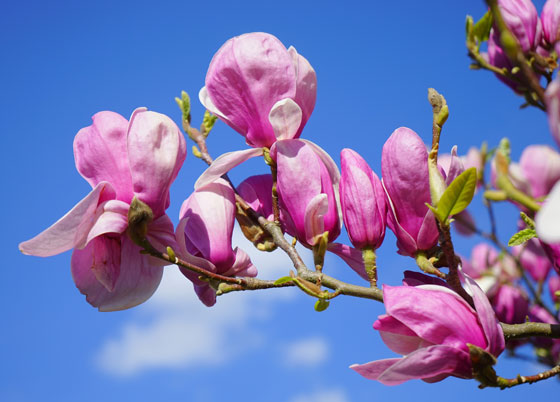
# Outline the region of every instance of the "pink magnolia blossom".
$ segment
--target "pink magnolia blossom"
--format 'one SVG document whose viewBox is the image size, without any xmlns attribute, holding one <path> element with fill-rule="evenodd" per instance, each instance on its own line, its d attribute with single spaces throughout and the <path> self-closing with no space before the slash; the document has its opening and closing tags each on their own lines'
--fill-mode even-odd
<svg viewBox="0 0 560 402">
<path fill-rule="evenodd" d="M 560 0 L 548 0 L 543 7 L 541 14 L 541 17 L 544 41 L 549 45 L 554 45 L 560 38 Z"/>
<path fill-rule="evenodd" d="M 389 200 L 388 225 L 397 237 L 398 252 L 403 255 L 414 256 L 418 250 L 427 250 L 436 245 L 438 236 L 434 215 L 425 204 L 431 202 L 427 161 L 428 155 L 425 144 L 415 132 L 405 127 L 401 127 L 394 131 L 383 147 L 381 164 L 383 181 Z"/>
<path fill-rule="evenodd" d="M 340 197 L 344 221 L 351 243 L 357 248 L 369 247 L 376 249 L 382 244 L 385 234 L 387 207 L 386 195 L 380 180 L 361 156 L 351 149 L 343 149 L 341 153 L 341 168 Z"/>
<path fill-rule="evenodd" d="M 546 279 L 552 266 L 552 265 L 545 251 L 537 239 L 530 239 L 525 245 L 513 247 L 514 254 L 518 256 L 521 264 L 534 280 L 538 282 Z"/>
<path fill-rule="evenodd" d="M 378 330 L 383 341 L 393 351 L 404 356 L 400 358 L 392 358 L 351 366 L 351 368 L 366 378 L 378 381 L 386 385 L 396 385 L 412 379 L 421 379 L 430 383 L 441 381 L 449 376 L 464 378 L 473 378 L 473 373 L 468 344 L 476 345 L 496 357 L 505 349 L 503 333 L 485 294 L 472 279 L 465 277 L 466 285 L 472 294 L 476 311 L 457 294 L 446 287 L 432 284 L 424 284 L 417 286 L 383 286 L 384 301 L 387 314 L 380 316 L 373 326 Z"/>
<path fill-rule="evenodd" d="M 543 145 L 530 145 L 523 150 L 520 158 L 519 165 L 523 176 L 529 184 L 529 194 L 535 198 L 539 198 L 548 195 L 552 188 L 560 179 L 560 154 L 549 146 Z"/>
<path fill-rule="evenodd" d="M 542 247 L 552 263 L 557 273 L 560 274 L 560 180 L 552 189 L 540 211 L 537 214 L 535 218 L 535 227 Z"/>
<path fill-rule="evenodd" d="M 246 138 L 247 144 L 253 147 L 269 147 L 278 139 L 290 139 L 299 137 L 314 108 L 316 97 L 316 74 L 309 62 L 292 47 L 288 49 L 274 36 L 266 33 L 256 32 L 238 36 L 228 40 L 213 57 L 206 76 L 206 86 L 201 89 L 199 96 L 201 103 L 209 110 Z"/>
<path fill-rule="evenodd" d="M 531 0 L 498 0 L 498 4 L 502 16 L 505 23 L 518 42 L 524 52 L 535 49 L 540 42 L 542 33 L 542 26 L 536 8 Z"/>
<path fill-rule="evenodd" d="M 257 272 L 248 255 L 242 250 L 238 248 L 232 249 L 232 236 L 235 220 L 235 195 L 233 190 L 225 180 L 219 178 L 217 181 L 197 190 L 184 201 L 180 211 L 180 222 L 176 229 L 177 242 L 179 246 L 177 254 L 184 260 L 209 271 L 225 276 L 256 276 Z M 185 268 L 181 268 L 182 273 L 193 282 L 194 288 L 199 298 L 205 305 L 210 306 L 214 305 L 216 301 L 216 291 L 209 284 L 198 279 L 199 275 Z"/>
<path fill-rule="evenodd" d="M 277 163 L 277 188 L 280 204 L 283 211 L 283 222 L 287 232 L 307 246 L 314 246 L 325 231 L 329 232 L 328 238 L 331 243 L 340 233 L 342 221 L 337 199 L 340 174 L 334 163 L 326 153 L 322 154 L 309 143 L 298 139 L 277 141 L 271 149 L 271 156 Z M 330 161 L 324 162 L 327 157 Z"/>
<path fill-rule="evenodd" d="M 74 248 L 71 261 L 72 274 L 77 287 L 89 303 L 103 311 L 123 310 L 137 305 L 148 299 L 158 287 L 162 274 L 162 262 L 140 253 L 140 248 L 131 241 L 127 234 L 129 205 L 134 197 L 148 205 L 153 213 L 153 220 L 148 226 L 147 239 L 160 250 L 169 245 L 174 245 L 174 227 L 165 211 L 169 205 L 169 190 L 186 156 L 185 141 L 177 126 L 167 116 L 141 108 L 134 111 L 129 121 L 114 112 L 100 112 L 93 116 L 93 124 L 79 131 L 74 140 L 74 152 L 77 169 L 93 188 L 91 192 L 58 221 L 36 237 L 20 244 L 22 253 L 38 256 L 51 256 Z"/>
<path fill-rule="evenodd" d="M 519 324 L 525 322 L 528 313 L 529 303 L 528 297 L 524 291 L 518 286 L 507 284 L 503 284 L 499 286 L 490 299 L 490 301 L 499 320 L 509 324 Z"/>
</svg>

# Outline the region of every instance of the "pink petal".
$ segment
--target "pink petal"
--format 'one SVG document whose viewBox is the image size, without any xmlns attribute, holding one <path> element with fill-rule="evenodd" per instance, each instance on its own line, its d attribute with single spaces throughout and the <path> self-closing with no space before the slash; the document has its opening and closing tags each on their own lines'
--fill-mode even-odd
<svg viewBox="0 0 560 402">
<path fill-rule="evenodd" d="M 235 151 L 223 154 L 214 160 L 210 167 L 207 168 L 197 180 L 194 186 L 195 190 L 197 190 L 216 180 L 238 165 L 251 158 L 263 155 L 263 148 L 252 148 L 239 151 Z"/>
<path fill-rule="evenodd" d="M 176 177 L 186 157 L 186 145 L 184 137 L 175 123 L 165 115 L 140 108 L 132 113 L 128 133 L 128 154 L 134 192 L 137 197 L 151 207 L 155 217 L 161 216 L 169 205 L 169 188 Z"/>
<path fill-rule="evenodd" d="M 362 251 L 358 249 L 350 247 L 350 246 L 338 243 L 328 243 L 328 250 L 342 259 L 359 275 L 365 280 L 369 282 L 369 279 L 365 270 L 362 253 Z"/>
<path fill-rule="evenodd" d="M 377 321 L 373 325 L 374 329 L 378 330 L 383 341 L 387 347 L 396 353 L 404 355 L 411 353 L 420 348 L 434 345 L 431 343 L 426 341 L 419 337 L 407 327 L 395 318 L 388 315 L 379 316 Z"/>
<path fill-rule="evenodd" d="M 316 73 L 310 64 L 303 56 L 299 55 L 294 47 L 290 46 L 288 51 L 292 58 L 296 72 L 297 79 L 296 84 L 296 91 L 295 100 L 302 110 L 302 122 L 297 134 L 296 137 L 298 137 L 311 114 L 314 108 L 316 100 L 317 82 Z"/>
<path fill-rule="evenodd" d="M 206 87 L 204 85 L 199 92 L 199 100 L 206 109 L 213 114 L 217 116 L 221 119 L 225 121 L 228 121 L 228 119 L 224 117 L 223 113 L 219 111 L 219 110 L 213 103 L 209 95 Z M 229 124 L 232 122 L 228 123 Z"/>
<path fill-rule="evenodd" d="M 97 237 L 83 249 L 74 251 L 71 262 L 73 278 L 80 292 L 86 296 L 86 300 L 100 311 L 116 311 L 131 308 L 147 300 L 156 291 L 162 276 L 163 268 L 150 265 L 146 256 L 140 253 L 140 248 L 132 243 L 126 235 L 107 240 L 107 236 Z M 107 273 L 107 279 L 111 278 L 109 273 L 116 274 L 114 267 L 119 257 L 119 241 L 120 243 L 120 269 L 112 291 L 108 291 L 106 287 L 99 281 L 93 271 L 97 270 Z M 111 245 L 103 248 L 95 247 L 96 243 L 109 241 Z M 110 260 L 114 268 L 99 267 L 99 264 L 107 265 Z"/>
<path fill-rule="evenodd" d="M 175 235 L 175 229 L 173 223 L 167 214 L 164 214 L 149 224 L 147 238 L 152 245 L 158 250 L 163 252 L 167 252 L 167 247 L 171 247 L 176 253 L 179 249 L 179 245 L 177 243 Z M 170 263 L 154 257 L 149 257 L 150 263 L 151 265 L 160 266 L 170 265 Z"/>
<path fill-rule="evenodd" d="M 174 250 L 179 257 L 186 262 L 190 264 L 206 270 L 212 272 L 217 272 L 216 267 L 209 261 L 203 258 L 198 257 L 191 254 L 187 249 L 185 241 L 185 227 L 187 226 L 189 219 L 185 218 L 181 219 L 176 229 L 176 239 L 178 247 L 178 250 Z M 191 277 L 197 280 L 197 274 L 182 267 L 181 270 L 188 278 L 192 280 Z M 186 274 L 187 271 L 189 275 Z"/>
<path fill-rule="evenodd" d="M 400 359 L 389 359 L 371 362 L 363 365 L 355 365 L 350 367 L 365 377 L 371 379 L 376 380 L 386 385 L 396 385 L 412 379 L 428 379 L 445 374 L 466 378 L 472 377 L 469 353 L 446 345 L 435 345 L 420 349 Z"/>
<path fill-rule="evenodd" d="M 295 137 L 302 122 L 302 112 L 300 107 L 292 99 L 288 98 L 287 99 L 283 99 L 275 103 L 270 111 L 268 118 L 270 123 L 273 128 L 276 140 L 291 139 Z"/>
<path fill-rule="evenodd" d="M 460 270 L 460 275 L 464 281 L 466 289 L 471 293 L 478 317 L 478 319 L 484 331 L 488 346 L 487 350 L 497 358 L 505 348 L 505 342 L 503 332 L 488 299 L 485 294 L 472 278 L 464 274 Z"/>
<path fill-rule="evenodd" d="M 77 204 L 66 214 L 50 227 L 35 237 L 27 241 L 20 243 L 19 247 L 22 253 L 30 255 L 45 257 L 55 255 L 71 249 L 77 244 L 84 242 L 93 224 L 97 207 L 101 198 L 115 198 L 115 193 L 111 184 L 104 182 L 100 182 L 94 187 L 90 193 Z"/>
<path fill-rule="evenodd" d="M 110 182 L 117 194 L 116 198 L 129 204 L 133 196 L 130 170 L 128 162 L 127 135 L 128 121 L 119 114 L 108 111 L 96 113 L 92 118 L 93 124 L 80 130 L 74 140 L 74 153 L 77 170 L 93 187 L 102 181 Z"/>
<path fill-rule="evenodd" d="M 218 271 L 230 269 L 236 259 L 231 247 L 232 235 L 235 218 L 235 195 L 233 190 L 225 180 L 220 179 L 194 192 L 182 205 L 180 213 L 180 219 L 189 218 L 188 224 L 185 228 L 185 233 L 188 249 L 194 254 L 193 250 L 189 248 L 189 244 L 198 251 L 199 255 L 209 260 L 217 267 Z"/>
<path fill-rule="evenodd" d="M 418 233 L 417 241 L 417 245 L 418 249 L 423 250 L 428 250 L 435 246 L 437 242 L 439 234 L 437 227 L 435 218 L 432 211 L 428 209 L 420 227 Z"/>
<path fill-rule="evenodd" d="M 235 261 L 231 268 L 225 272 L 221 272 L 222 275 L 227 276 L 238 276 L 253 277 L 257 275 L 257 269 L 252 263 L 249 256 L 246 252 L 241 249 L 236 247 L 234 250 L 235 257 Z"/>
<path fill-rule="evenodd" d="M 457 154 L 457 146 L 453 146 L 451 153 L 450 163 L 445 172 L 446 174 L 446 178 L 445 183 L 448 185 L 458 176 L 462 173 L 465 169 L 461 160 Z"/>
</svg>

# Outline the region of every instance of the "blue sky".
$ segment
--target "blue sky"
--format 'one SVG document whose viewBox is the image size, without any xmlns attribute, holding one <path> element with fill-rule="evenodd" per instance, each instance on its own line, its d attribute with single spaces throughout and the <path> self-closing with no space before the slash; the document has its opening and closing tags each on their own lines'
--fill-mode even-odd
<svg viewBox="0 0 560 402">
<path fill-rule="evenodd" d="M 518 110 L 521 101 L 489 73 L 469 70 L 464 41 L 464 21 L 467 13 L 479 18 L 484 12 L 483 1 L 402 1 L 398 2 L 326 1 L 319 3 L 289 0 L 282 2 L 100 1 L 92 2 L 36 1 L 4 2 L 0 16 L 0 93 L 3 148 L 0 160 L 4 172 L 2 251 L 2 273 L 0 351 L 0 401 L 219 401 L 347 402 L 413 398 L 417 401 L 492 399 L 524 400 L 559 393 L 557 380 L 507 391 L 478 390 L 475 382 L 451 379 L 433 386 L 416 380 L 399 387 L 388 387 L 362 378 L 347 368 L 351 364 L 393 356 L 370 326 L 383 309 L 379 303 L 339 297 L 325 313 L 315 313 L 312 299 L 291 290 L 226 295 L 210 310 L 195 301 L 190 283 L 170 269 L 154 298 L 138 308 L 118 313 L 100 313 L 89 306 L 75 287 L 70 276 L 70 253 L 44 259 L 20 255 L 16 245 L 40 232 L 65 213 L 90 190 L 74 168 L 72 138 L 98 110 L 113 110 L 128 118 L 138 105 L 163 113 L 180 123 L 180 113 L 173 99 L 184 89 L 193 96 L 193 121 L 199 124 L 204 108 L 195 100 L 213 53 L 230 37 L 252 31 L 268 31 L 306 57 L 318 73 L 318 101 L 302 136 L 322 145 L 338 162 L 342 147 L 357 149 L 378 173 L 382 145 L 393 130 L 402 125 L 416 130 L 427 143 L 430 139 L 431 111 L 426 99 L 428 86 L 446 95 L 451 114 L 443 132 L 442 149 L 458 144 L 460 154 L 486 140 L 495 145 L 504 135 L 512 139 L 514 159 L 530 142 L 552 144 L 544 113 L 537 110 Z M 381 282 L 398 285 L 403 270 L 415 268 L 412 261 L 395 255 L 395 238 L 389 233 L 378 255 Z M 179 208 L 205 166 L 190 154 L 171 191 L 172 203 L 168 213 L 176 222 Z M 208 140 L 212 155 L 245 148 L 243 138 L 219 122 Z M 285 275 L 290 264 L 280 256 L 268 258 L 247 247 L 264 277 L 273 278 Z M 499 367 L 503 375 L 532 374 L 541 368 L 530 363 L 502 358 Z M 498 209 L 502 238 L 507 238 L 515 226 L 515 209 L 504 205 Z M 359 277 L 333 257 L 328 260 L 327 272 L 358 284 Z M 231 172 L 236 183 L 252 173 L 267 171 L 263 164 L 253 160 Z M 477 239 L 457 239 L 457 251 L 467 255 Z M 475 205 L 472 213 L 484 220 L 483 211 Z"/>
</svg>

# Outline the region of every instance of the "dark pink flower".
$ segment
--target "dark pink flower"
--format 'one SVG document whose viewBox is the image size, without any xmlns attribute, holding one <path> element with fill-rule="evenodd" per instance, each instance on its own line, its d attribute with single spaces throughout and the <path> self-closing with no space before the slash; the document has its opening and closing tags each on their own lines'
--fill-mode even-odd
<svg viewBox="0 0 560 402">
<path fill-rule="evenodd" d="M 245 137 L 247 144 L 253 147 L 269 147 L 278 139 L 290 139 L 299 137 L 314 108 L 316 97 L 316 74 L 309 62 L 292 47 L 288 49 L 274 36 L 266 33 L 256 32 L 235 37 L 227 41 L 212 58 L 206 77 L 206 86 L 201 89 L 199 96 L 200 100 L 205 107 Z"/>
<path fill-rule="evenodd" d="M 378 330 L 384 342 L 389 348 L 404 357 L 379 360 L 364 364 L 351 366 L 351 368 L 366 378 L 378 381 L 386 385 L 396 385 L 412 379 L 421 379 L 429 383 L 440 381 L 449 376 L 464 378 L 473 378 L 473 373 L 468 344 L 477 346 L 497 357 L 505 348 L 502 330 L 484 293 L 471 278 L 465 277 L 467 288 L 471 290 L 476 310 L 454 292 L 443 286 L 434 285 L 402 286 L 394 287 L 383 285 L 384 303 L 388 314 L 380 316 L 373 326 Z"/>
<path fill-rule="evenodd" d="M 385 234 L 387 207 L 386 195 L 380 180 L 361 156 L 351 149 L 343 149 L 341 153 L 341 168 L 340 197 L 344 221 L 351 243 L 357 248 L 369 247 L 376 249 L 382 244 Z"/>
</svg>

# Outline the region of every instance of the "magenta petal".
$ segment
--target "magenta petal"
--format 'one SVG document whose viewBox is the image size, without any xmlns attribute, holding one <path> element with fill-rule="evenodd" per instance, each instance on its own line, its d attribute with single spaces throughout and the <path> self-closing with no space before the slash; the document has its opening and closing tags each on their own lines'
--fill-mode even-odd
<svg viewBox="0 0 560 402">
<path fill-rule="evenodd" d="M 117 193 L 117 199 L 129 203 L 133 197 L 130 169 L 128 164 L 127 135 L 128 121 L 120 115 L 113 112 L 106 111 L 95 114 L 92 118 L 93 124 L 80 130 L 74 140 L 74 153 L 77 170 L 93 187 L 102 181 L 110 182 Z"/>
<path fill-rule="evenodd" d="M 150 265 L 146 256 L 140 253 L 140 248 L 132 243 L 125 234 L 111 240 L 111 247 L 105 247 L 106 253 L 101 255 L 97 254 L 101 249 L 94 246 L 96 242 L 105 241 L 105 237 L 97 237 L 82 250 L 74 250 L 71 263 L 73 277 L 76 285 L 82 294 L 86 295 L 86 300 L 101 311 L 116 311 L 133 307 L 145 301 L 152 295 L 159 285 L 163 271 L 161 267 L 155 267 Z M 104 264 L 108 254 L 116 261 L 119 247 L 115 243 L 120 241 L 120 270 L 112 291 L 108 291 L 106 287 L 96 278 L 92 269 L 100 263 Z"/>
<path fill-rule="evenodd" d="M 505 342 L 503 332 L 488 299 L 485 294 L 473 279 L 459 271 L 465 282 L 465 285 L 472 295 L 479 321 L 483 329 L 488 345 L 488 351 L 497 358 L 505 348 Z"/>
<path fill-rule="evenodd" d="M 386 385 L 396 385 L 409 380 L 416 379 L 428 379 L 445 374 L 466 378 L 472 378 L 470 359 L 468 352 L 444 345 L 436 345 L 420 349 L 400 359 L 389 359 L 372 362 L 357 367 L 351 367 L 358 372 L 368 378 L 376 380 Z"/>
<path fill-rule="evenodd" d="M 436 223 L 435 217 L 432 211 L 428 210 L 426 214 L 418 232 L 417 243 L 417 247 L 421 250 L 427 250 L 431 248 L 436 245 L 439 234 Z"/>
<path fill-rule="evenodd" d="M 100 198 L 113 198 L 115 193 L 110 183 L 100 181 L 90 193 L 77 204 L 66 214 L 50 227 L 35 237 L 27 241 L 20 243 L 19 247 L 22 253 L 30 255 L 45 257 L 55 255 L 64 252 L 85 241 L 86 237 L 94 222 L 95 214 Z"/>
<path fill-rule="evenodd" d="M 184 137 L 175 123 L 165 115 L 140 108 L 133 112 L 130 122 L 128 134 L 128 154 L 134 192 L 137 197 L 151 207 L 155 217 L 161 216 L 169 205 L 169 188 L 176 177 L 186 157 L 186 145 Z"/>
<path fill-rule="evenodd" d="M 424 285 L 416 287 L 394 287 L 383 285 L 383 292 L 387 313 L 403 323 L 420 337 L 434 344 L 445 344 L 460 349 L 467 350 L 466 342 L 483 348 L 487 347 L 487 342 L 474 310 L 461 298 L 455 293 L 446 288 L 435 285 Z M 445 313 L 441 311 L 441 306 L 445 306 Z"/>
<path fill-rule="evenodd" d="M 232 169 L 247 160 L 254 157 L 261 156 L 263 152 L 262 148 L 252 148 L 244 150 L 230 152 L 221 155 L 213 161 L 213 162 L 197 180 L 194 187 L 197 190 L 213 182 Z"/>
<path fill-rule="evenodd" d="M 342 259 L 359 275 L 365 280 L 369 281 L 365 268 L 362 255 L 362 251 L 358 249 L 350 247 L 350 246 L 338 243 L 328 243 L 328 250 Z"/>
<path fill-rule="evenodd" d="M 453 146 L 451 153 L 450 162 L 445 172 L 446 174 L 446 178 L 445 183 L 448 185 L 458 176 L 465 170 L 463 163 L 457 154 L 457 146 Z"/>
<path fill-rule="evenodd" d="M 181 219 L 176 229 L 176 238 L 178 249 L 173 251 L 176 251 L 180 258 L 186 262 L 193 265 L 204 269 L 211 272 L 216 272 L 216 267 L 209 261 L 203 258 L 198 257 L 191 254 L 187 249 L 185 239 L 185 228 L 188 223 L 189 219 L 185 218 L 186 219 Z M 181 268 L 181 271 L 190 279 L 198 277 L 194 272 Z M 186 274 L 187 271 L 189 275 Z"/>
</svg>

